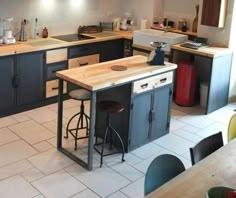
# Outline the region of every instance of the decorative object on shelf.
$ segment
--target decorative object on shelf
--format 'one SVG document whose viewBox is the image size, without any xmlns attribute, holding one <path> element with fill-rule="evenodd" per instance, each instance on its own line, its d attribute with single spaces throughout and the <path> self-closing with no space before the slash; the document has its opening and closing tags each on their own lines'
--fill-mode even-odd
<svg viewBox="0 0 236 198">
<path fill-rule="evenodd" d="M 199 4 L 197 4 L 195 8 L 196 8 L 196 15 L 193 21 L 192 30 L 192 32 L 195 32 L 196 34 L 198 25 L 199 10 Z"/>
<path fill-rule="evenodd" d="M 148 63 L 150 65 L 164 65 L 164 60 L 165 54 L 163 50 L 161 49 L 163 48 L 167 45 L 166 44 L 165 42 L 151 42 L 150 45 L 155 48 L 157 48 L 151 52 L 148 58 L 147 64 Z"/>
<path fill-rule="evenodd" d="M 182 32 L 186 32 L 187 30 L 187 25 L 186 21 L 183 21 L 182 29 L 181 27 Z"/>
<path fill-rule="evenodd" d="M 45 27 L 42 32 L 42 36 L 43 38 L 47 38 L 48 36 L 48 29 Z"/>
</svg>

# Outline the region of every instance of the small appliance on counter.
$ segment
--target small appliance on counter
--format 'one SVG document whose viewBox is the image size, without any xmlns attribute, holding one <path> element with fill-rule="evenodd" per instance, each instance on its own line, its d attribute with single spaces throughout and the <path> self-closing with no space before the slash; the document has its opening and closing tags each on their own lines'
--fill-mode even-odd
<svg viewBox="0 0 236 198">
<path fill-rule="evenodd" d="M 2 42 L 5 44 L 13 44 L 17 41 L 16 40 L 12 35 L 12 31 L 11 24 L 13 20 L 13 18 L 6 18 L 4 19 L 3 20 L 3 33 Z M 1 44 L 1 40 L 0 42 Z"/>
<path fill-rule="evenodd" d="M 147 62 L 150 65 L 164 65 L 164 61 L 165 55 L 164 51 L 162 50 L 166 45 L 166 43 L 164 42 L 151 42 L 150 45 L 155 48 L 156 48 L 156 49 L 152 51 L 149 55 Z"/>
<path fill-rule="evenodd" d="M 135 21 L 131 20 L 131 14 L 127 12 L 126 14 L 125 12 L 125 17 L 123 18 L 121 22 L 121 26 L 120 29 L 123 30 L 129 30 L 127 29 L 135 23 L 133 22 Z"/>
</svg>

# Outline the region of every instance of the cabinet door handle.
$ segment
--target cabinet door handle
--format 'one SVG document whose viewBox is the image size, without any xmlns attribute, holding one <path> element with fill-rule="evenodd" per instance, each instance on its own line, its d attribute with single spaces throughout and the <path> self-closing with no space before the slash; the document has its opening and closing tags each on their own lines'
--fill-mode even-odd
<svg viewBox="0 0 236 198">
<path fill-rule="evenodd" d="M 58 90 L 60 88 L 58 87 L 52 87 L 52 90 Z"/>
<path fill-rule="evenodd" d="M 149 115 L 149 123 L 150 123 L 155 120 L 155 112 L 152 108 L 152 110 L 150 110 Z"/>
<path fill-rule="evenodd" d="M 144 83 L 146 84 L 142 84 L 141 87 L 143 89 L 147 88 L 148 87 L 148 83 Z"/>
<path fill-rule="evenodd" d="M 20 82 L 20 80 L 17 74 L 15 74 L 12 79 L 12 84 L 13 88 L 17 88 Z"/>
<path fill-rule="evenodd" d="M 161 84 L 162 83 L 165 83 L 167 80 L 167 78 L 162 78 L 164 79 L 160 79 Z"/>
<path fill-rule="evenodd" d="M 88 62 L 84 63 L 79 63 L 79 66 L 84 66 L 88 65 Z"/>
</svg>

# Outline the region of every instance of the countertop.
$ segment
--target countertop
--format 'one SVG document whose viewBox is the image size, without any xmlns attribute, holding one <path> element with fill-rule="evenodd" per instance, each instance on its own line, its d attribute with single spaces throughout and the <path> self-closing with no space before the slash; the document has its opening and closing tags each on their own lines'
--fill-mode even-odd
<svg viewBox="0 0 236 198">
<path fill-rule="evenodd" d="M 205 48 L 199 49 L 197 50 L 184 47 L 181 47 L 180 44 L 176 44 L 178 45 L 172 45 L 172 49 L 186 52 L 198 55 L 205 56 L 209 57 L 214 58 L 222 56 L 229 54 L 233 53 L 231 52 L 233 51 L 228 48 L 218 47 L 210 46 Z"/>
<path fill-rule="evenodd" d="M 23 53 L 45 50 L 64 47 L 68 47 L 76 45 L 80 45 L 84 44 L 100 42 L 110 40 L 118 39 L 122 38 L 131 39 L 133 38 L 133 33 L 129 31 L 115 31 L 111 32 L 102 32 L 103 34 L 100 33 L 86 34 L 85 35 L 93 36 L 95 38 L 86 40 L 71 42 L 67 42 L 52 38 L 48 38 L 44 39 L 45 38 L 34 39 L 30 39 L 24 42 L 17 41 L 15 44 L 5 45 L 0 45 L 0 56 L 4 56 Z M 40 45 L 40 42 L 42 42 L 42 45 Z M 48 42 L 48 44 L 44 43 Z"/>
<path fill-rule="evenodd" d="M 171 63 L 165 62 L 165 66 L 151 66 L 147 64 L 147 57 L 139 55 L 138 56 L 134 56 L 106 62 L 90 65 L 85 67 L 81 67 L 73 69 L 60 71 L 55 74 L 60 78 L 68 81 L 85 88 L 91 91 L 96 91 L 101 89 L 110 87 L 126 83 L 143 78 L 165 72 L 176 69 L 178 65 Z M 110 68 L 115 65 L 127 66 L 127 70 L 121 71 L 115 71 Z"/>
</svg>

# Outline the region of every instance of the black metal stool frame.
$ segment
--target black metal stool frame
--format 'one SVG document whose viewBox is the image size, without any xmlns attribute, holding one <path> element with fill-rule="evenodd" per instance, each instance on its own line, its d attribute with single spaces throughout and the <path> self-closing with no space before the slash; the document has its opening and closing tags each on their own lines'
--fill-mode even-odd
<svg viewBox="0 0 236 198">
<path fill-rule="evenodd" d="M 64 138 L 68 139 L 68 133 L 69 133 L 74 137 L 75 141 L 75 146 L 74 150 L 77 150 L 77 140 L 82 139 L 88 138 L 89 136 L 89 119 L 90 119 L 88 115 L 84 112 L 84 101 L 86 100 L 81 100 L 80 111 L 81 112 L 77 113 L 73 116 L 72 116 L 68 122 L 66 129 L 66 136 L 64 136 Z M 69 129 L 69 126 L 72 120 L 79 115 L 79 117 L 77 123 L 76 128 Z M 78 137 L 78 131 L 82 129 L 86 129 L 86 136 L 80 137 Z M 84 127 L 84 122 L 83 124 L 84 119 L 84 117 L 86 121 L 86 125 Z M 72 132 L 75 131 L 75 133 Z"/>
<path fill-rule="evenodd" d="M 124 145 L 122 140 L 120 136 L 116 130 L 111 126 L 110 121 L 110 112 L 107 112 L 106 121 L 106 128 L 102 143 L 97 143 L 97 135 L 96 137 L 94 147 L 95 150 L 100 154 L 101 158 L 100 163 L 100 167 L 102 167 L 103 161 L 103 157 L 118 153 L 120 152 L 113 152 L 106 154 L 104 154 L 104 146 L 107 142 L 107 136 L 110 131 L 110 151 L 112 148 L 112 130 L 115 133 L 119 140 L 121 144 L 122 148 L 122 162 L 124 162 L 125 161 L 124 156 L 125 151 L 124 149 Z M 101 151 L 95 147 L 99 145 L 102 145 Z"/>
</svg>

